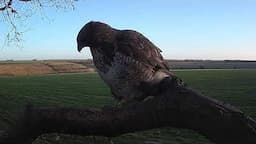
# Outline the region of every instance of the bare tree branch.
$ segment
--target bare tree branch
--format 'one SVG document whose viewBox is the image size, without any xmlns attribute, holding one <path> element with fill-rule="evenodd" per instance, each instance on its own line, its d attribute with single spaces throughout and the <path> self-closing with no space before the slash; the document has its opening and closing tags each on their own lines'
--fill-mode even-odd
<svg viewBox="0 0 256 144">
<path fill-rule="evenodd" d="M 200 133 L 217 144 L 256 144 L 256 123 L 252 118 L 245 116 L 245 114 L 232 106 L 216 100 L 204 96 L 188 88 L 181 86 L 176 86 L 167 81 L 169 87 L 166 92 L 162 95 L 157 96 L 153 99 L 143 102 L 135 102 L 122 107 L 114 107 L 104 108 L 101 110 L 86 110 L 70 108 L 36 108 L 28 107 L 23 120 L 19 121 L 21 123 L 7 135 L 0 138 L 0 144 L 31 144 L 39 135 L 46 133 L 61 133 L 83 135 L 92 135 L 112 137 L 131 132 L 170 126 L 174 127 L 192 129 Z"/>
<path fill-rule="evenodd" d="M 23 27 L 18 23 L 22 23 L 26 21 L 27 20 L 22 19 L 22 17 L 28 18 L 32 15 L 37 14 L 38 11 L 41 11 L 37 8 L 43 9 L 45 7 L 52 7 L 58 9 L 70 10 L 74 10 L 74 2 L 78 0 L 0 0 L 0 11 L 3 15 L 3 21 L 6 26 L 9 27 L 6 36 L 6 41 L 7 45 L 11 44 L 12 43 L 17 44 L 22 41 L 22 37 L 24 32 Z M 34 12 L 31 12 L 31 15 L 27 15 L 31 9 Z M 23 9 L 24 4 L 27 9 Z"/>
</svg>

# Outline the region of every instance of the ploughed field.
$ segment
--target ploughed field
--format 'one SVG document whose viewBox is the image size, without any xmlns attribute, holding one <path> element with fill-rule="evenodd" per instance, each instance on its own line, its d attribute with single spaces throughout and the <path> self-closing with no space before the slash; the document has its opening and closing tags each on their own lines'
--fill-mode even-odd
<svg viewBox="0 0 256 144">
<path fill-rule="evenodd" d="M 109 90 L 96 73 L 71 73 L 69 74 L 37 75 L 23 76 L 0 76 L 0 129 L 5 129 L 12 125 L 16 114 L 24 109 L 25 105 L 29 103 L 38 106 L 61 106 L 68 107 L 91 108 L 99 108 L 105 105 L 113 105 L 117 102 L 112 98 Z M 239 108 L 247 114 L 256 119 L 256 70 L 177 70 L 173 72 L 180 77 L 190 86 L 204 94 L 231 104 Z M 172 128 L 161 128 L 163 129 L 158 129 L 128 134 L 118 137 L 112 139 L 115 144 L 127 144 L 129 143 L 142 144 L 210 144 L 210 142 L 202 136 L 192 131 Z M 52 134 L 40 136 L 34 143 L 55 144 L 75 144 L 96 143 L 94 144 L 110 143 L 108 139 L 103 137 L 87 137 L 53 134 Z"/>
<path fill-rule="evenodd" d="M 82 64 L 80 60 L 43 60 L 39 61 L 36 60 L 32 61 L 0 61 L 0 76 L 21 76 L 40 75 L 51 74 L 70 73 L 74 73 L 89 72 L 93 72 L 95 71 L 93 66 L 86 61 L 85 60 Z"/>
<path fill-rule="evenodd" d="M 71 60 L 73 59 L 67 60 L 69 59 L 65 60 L 36 60 L 16 61 L 10 60 L 4 61 L 0 61 L 0 76 L 22 76 L 37 75 L 52 74 L 69 73 L 92 72 L 96 71 L 92 60 L 90 59 L 85 60 L 81 59 L 81 60 L 77 59 Z M 248 61 L 230 60 L 220 61 L 222 60 L 217 61 L 207 60 L 167 60 L 167 61 L 170 65 L 171 69 L 256 69 L 256 61 Z"/>
</svg>

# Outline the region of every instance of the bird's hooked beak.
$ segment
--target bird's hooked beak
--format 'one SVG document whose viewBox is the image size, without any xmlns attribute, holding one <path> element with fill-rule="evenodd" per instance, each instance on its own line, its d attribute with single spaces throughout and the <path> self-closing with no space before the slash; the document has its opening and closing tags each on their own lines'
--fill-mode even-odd
<svg viewBox="0 0 256 144">
<path fill-rule="evenodd" d="M 78 52 L 82 52 L 81 51 L 83 47 L 78 44 L 77 48 Z"/>
<path fill-rule="evenodd" d="M 77 47 L 78 52 L 82 52 L 80 51 L 85 47 L 87 46 L 84 44 L 82 44 L 78 42 Z"/>
</svg>

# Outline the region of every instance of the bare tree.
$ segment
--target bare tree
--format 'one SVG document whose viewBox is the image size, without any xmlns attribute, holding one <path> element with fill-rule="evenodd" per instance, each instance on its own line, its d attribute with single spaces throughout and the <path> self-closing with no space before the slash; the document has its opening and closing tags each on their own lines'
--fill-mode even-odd
<svg viewBox="0 0 256 144">
<path fill-rule="evenodd" d="M 5 34 L 0 34 L 0 38 L 5 39 L 5 44 L 19 44 L 22 40 L 23 33 L 28 29 L 29 25 L 27 22 L 30 17 L 36 14 L 40 13 L 46 8 L 52 8 L 68 10 L 73 10 L 74 8 L 74 2 L 78 0 L 0 0 L 0 12 L 2 13 L 2 17 L 0 19 L 0 25 L 1 23 L 5 26 L 4 27 L 6 30 Z"/>
</svg>

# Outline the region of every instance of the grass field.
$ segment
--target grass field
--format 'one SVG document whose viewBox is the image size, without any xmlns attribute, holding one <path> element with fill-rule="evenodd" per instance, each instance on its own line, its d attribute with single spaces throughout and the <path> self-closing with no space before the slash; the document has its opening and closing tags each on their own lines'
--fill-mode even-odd
<svg viewBox="0 0 256 144">
<path fill-rule="evenodd" d="M 68 74 L 54 75 L 32 76 L 6 77 L 0 77 L 0 129 L 5 129 L 13 123 L 16 113 L 23 110 L 24 106 L 28 103 L 40 106 L 64 106 L 68 107 L 97 108 L 107 105 L 115 104 L 115 102 L 112 98 L 109 90 L 96 73 L 88 73 L 86 74 Z M 208 96 L 213 97 L 236 106 L 252 117 L 256 118 L 256 70 L 186 70 L 184 71 L 175 71 L 175 74 L 182 78 L 188 85 Z M 115 143 L 126 144 L 130 143 L 163 144 L 207 144 L 211 143 L 203 137 L 189 130 L 185 130 L 169 128 L 165 128 L 154 130 L 129 134 L 112 139 Z M 34 143 L 67 144 L 83 144 L 92 142 L 92 137 L 82 137 L 61 135 L 60 140 L 56 140 L 56 134 L 43 136 Z M 94 143 L 109 143 L 107 139 L 98 137 Z"/>
</svg>

